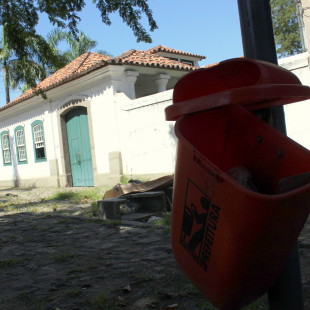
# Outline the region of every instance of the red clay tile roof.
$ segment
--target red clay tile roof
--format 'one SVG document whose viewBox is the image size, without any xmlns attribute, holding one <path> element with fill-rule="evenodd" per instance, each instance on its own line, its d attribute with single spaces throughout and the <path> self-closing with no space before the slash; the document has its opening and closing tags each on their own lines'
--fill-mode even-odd
<svg viewBox="0 0 310 310">
<path fill-rule="evenodd" d="M 111 62 L 115 61 L 116 63 L 120 63 L 126 65 L 148 66 L 151 67 L 160 67 L 168 69 L 172 69 L 185 70 L 189 71 L 194 69 L 195 67 L 164 57 L 158 55 L 152 54 L 148 52 L 135 50 L 133 49 L 111 60 Z"/>
<path fill-rule="evenodd" d="M 89 52 L 83 54 L 74 60 L 45 79 L 37 85 L 37 88 L 30 89 L 6 105 L 0 108 L 0 111 L 3 110 L 34 96 L 37 95 L 36 89 L 38 89 L 46 91 L 85 74 L 105 64 L 111 57 L 96 53 Z"/>
<path fill-rule="evenodd" d="M 220 63 L 214 63 L 212 64 L 206 65 L 200 68 L 209 68 L 217 65 Z"/>
<path fill-rule="evenodd" d="M 114 58 L 96 53 L 90 52 L 83 54 L 70 63 L 53 74 L 38 84 L 36 88 L 31 89 L 27 91 L 8 104 L 0 108 L 1 111 L 32 97 L 38 94 L 37 90 L 46 91 L 73 80 L 99 68 L 109 65 L 129 65 L 153 67 L 158 67 L 168 69 L 191 71 L 197 68 L 187 64 L 181 63 L 177 61 L 151 53 L 148 51 L 140 51 L 132 49 L 127 52 L 122 54 L 119 56 Z M 191 54 L 182 52 L 185 55 L 193 55 Z"/>
<path fill-rule="evenodd" d="M 200 55 L 198 55 L 181 51 L 170 48 L 162 45 L 158 45 L 158 46 L 152 48 L 146 51 L 152 54 L 155 54 L 159 52 L 165 52 L 169 53 L 182 55 L 194 57 L 201 59 L 205 59 L 207 57 Z"/>
</svg>

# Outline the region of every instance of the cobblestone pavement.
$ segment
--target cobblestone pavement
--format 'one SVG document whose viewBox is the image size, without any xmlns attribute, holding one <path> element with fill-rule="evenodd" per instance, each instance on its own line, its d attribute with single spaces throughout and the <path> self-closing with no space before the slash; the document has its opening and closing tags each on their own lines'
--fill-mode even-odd
<svg viewBox="0 0 310 310">
<path fill-rule="evenodd" d="M 189 290 L 185 295 L 193 290 L 176 267 L 172 255 L 167 231 L 160 228 L 120 226 L 105 226 L 101 223 L 79 218 L 39 215 L 20 213 L 13 215 L 9 215 L 1 217 L 1 281 L 0 285 L 1 295 L 0 309 L 116 309 L 120 306 L 124 308 L 137 309 L 134 302 L 153 304 L 155 309 L 159 306 L 168 306 L 174 303 L 174 298 L 183 290 Z M 191 309 L 186 307 L 186 297 L 182 309 Z M 195 293 L 199 300 L 199 295 Z"/>
<path fill-rule="evenodd" d="M 106 309 L 104 310 L 123 309 L 137 310 L 148 309 L 166 309 L 209 310 L 214 309 L 186 279 L 175 264 L 171 250 L 168 228 L 138 223 L 124 224 L 98 221 L 88 217 L 57 214 L 57 212 L 26 212 L 22 209 L 16 213 L 4 212 L 0 211 L 0 310 L 39 310 L 44 309 L 63 310 Z M 305 297 L 305 310 L 310 309 L 310 225 L 307 225 L 300 239 L 303 286 Z M 248 309 L 266 309 L 261 303 Z M 7 193 L 14 195 L 21 192 L 1 192 L 0 198 Z M 36 204 L 36 208 L 43 208 L 44 202 Z M 82 208 L 83 205 L 75 204 L 72 208 Z"/>
</svg>

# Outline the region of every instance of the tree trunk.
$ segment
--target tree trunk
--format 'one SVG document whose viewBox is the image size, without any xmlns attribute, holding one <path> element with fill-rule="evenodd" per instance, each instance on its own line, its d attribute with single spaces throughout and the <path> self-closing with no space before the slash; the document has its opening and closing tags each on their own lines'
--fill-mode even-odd
<svg viewBox="0 0 310 310">
<path fill-rule="evenodd" d="M 7 105 L 10 101 L 10 78 L 8 69 L 6 63 L 4 63 L 3 68 L 4 75 L 4 79 L 6 98 L 6 103 Z"/>
</svg>

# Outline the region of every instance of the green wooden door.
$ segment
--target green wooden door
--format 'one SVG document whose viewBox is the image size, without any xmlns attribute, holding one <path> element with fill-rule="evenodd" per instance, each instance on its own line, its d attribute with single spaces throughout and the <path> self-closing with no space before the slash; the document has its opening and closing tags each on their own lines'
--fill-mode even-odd
<svg viewBox="0 0 310 310">
<path fill-rule="evenodd" d="M 93 186 L 93 173 L 92 160 L 89 135 L 88 122 L 87 109 L 83 107 L 79 107 L 70 111 L 65 117 L 67 133 L 68 144 L 70 161 L 72 178 L 72 186 Z"/>
</svg>

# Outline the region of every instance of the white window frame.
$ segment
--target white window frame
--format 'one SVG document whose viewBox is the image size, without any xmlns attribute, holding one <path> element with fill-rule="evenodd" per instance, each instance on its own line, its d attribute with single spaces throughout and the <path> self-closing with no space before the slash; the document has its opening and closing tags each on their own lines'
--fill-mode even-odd
<svg viewBox="0 0 310 310">
<path fill-rule="evenodd" d="M 33 126 L 33 130 L 34 140 L 35 147 L 36 149 L 40 148 L 44 148 L 45 146 L 44 140 L 44 136 L 43 125 L 41 124 L 37 124 Z M 36 129 L 39 128 L 39 130 Z"/>
<path fill-rule="evenodd" d="M 11 164 L 12 162 L 10 146 L 9 134 L 7 133 L 3 133 L 1 137 L 1 143 L 3 155 L 3 160 L 4 164 Z"/>
<path fill-rule="evenodd" d="M 23 162 L 27 161 L 26 146 L 25 140 L 25 136 L 24 129 L 17 129 L 15 133 L 16 143 L 18 155 L 18 160 L 19 162 Z"/>
</svg>

